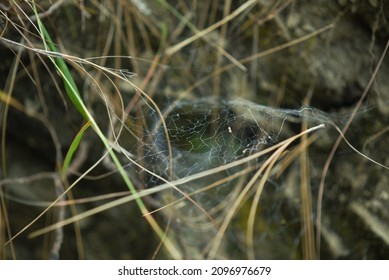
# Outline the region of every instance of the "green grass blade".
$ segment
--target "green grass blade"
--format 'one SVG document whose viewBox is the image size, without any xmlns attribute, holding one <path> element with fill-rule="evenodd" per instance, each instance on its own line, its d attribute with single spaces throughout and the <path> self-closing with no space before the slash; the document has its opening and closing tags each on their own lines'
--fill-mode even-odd
<svg viewBox="0 0 389 280">
<path fill-rule="evenodd" d="M 61 169 L 61 176 L 64 176 L 66 173 L 69 167 L 71 161 L 75 152 L 77 149 L 85 131 L 90 127 L 91 123 L 89 122 L 87 122 L 81 129 L 77 134 L 71 144 L 64 160 L 63 165 Z"/>
<path fill-rule="evenodd" d="M 137 204 L 141 212 L 157 235 L 168 249 L 174 259 L 181 259 L 182 257 L 169 238 L 165 236 L 166 235 L 152 215 L 149 215 L 149 211 L 131 181 L 115 153 L 112 149 L 111 145 L 86 107 L 83 101 L 73 78 L 63 58 L 59 56 L 54 57 L 48 56 L 60 74 L 65 86 L 65 89 L 70 99 L 76 108 L 93 129 L 102 141 L 110 156 L 116 166 L 126 185 L 132 193 Z M 33 6 L 42 39 L 46 49 L 47 50 L 58 53 L 57 49 L 46 29 L 39 18 L 35 5 L 33 1 Z M 83 132 L 81 135 L 77 135 L 71 146 L 71 150 L 65 158 L 64 166 L 61 171 L 61 175 L 63 175 L 70 163 L 72 157 L 78 145 L 82 138 Z M 14 236 L 10 241 L 26 229 L 37 219 L 46 212 L 49 207 L 31 223 Z"/>
<path fill-rule="evenodd" d="M 80 102 L 81 96 L 76 84 L 63 58 L 59 57 L 50 58 L 56 67 L 60 72 L 63 79 L 66 92 L 71 101 L 79 112 L 81 113 L 85 120 L 89 120 L 84 108 Z M 47 50 L 58 53 L 58 51 L 49 34 L 47 30 L 39 18 L 34 4 L 34 10 L 41 35 L 42 35 L 44 44 Z"/>
</svg>

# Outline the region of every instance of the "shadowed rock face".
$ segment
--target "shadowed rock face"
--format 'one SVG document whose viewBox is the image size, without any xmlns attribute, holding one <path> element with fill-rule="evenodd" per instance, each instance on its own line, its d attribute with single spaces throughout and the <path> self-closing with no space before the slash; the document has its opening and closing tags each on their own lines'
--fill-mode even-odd
<svg viewBox="0 0 389 280">
<path fill-rule="evenodd" d="M 289 136 L 301 131 L 301 117 L 296 114 L 294 122 L 277 124 L 275 130 L 268 125 L 262 132 L 259 128 L 271 122 L 269 118 L 251 119 L 248 127 L 238 116 L 248 115 L 249 110 L 237 101 L 241 97 L 266 108 L 290 108 L 298 113 L 306 96 L 311 93 L 309 105 L 323 113 L 316 121 L 332 121 L 342 129 L 367 85 L 389 38 L 389 5 L 383 1 L 293 1 L 281 9 L 273 1 L 261 0 L 250 10 L 228 23 L 225 33 L 219 28 L 168 58 L 162 58 L 154 70 L 149 70 L 155 55 L 193 35 L 193 31 L 163 7 L 151 1 L 143 1 L 147 9 L 142 11 L 133 0 L 115 10 L 114 1 L 107 1 L 104 8 L 85 1 L 85 8 L 67 2 L 48 13 L 51 1 L 37 1 L 44 23 L 61 51 L 82 58 L 115 54 L 116 58 L 92 61 L 111 69 L 124 69 L 137 74 L 130 81 L 139 85 L 151 72 L 150 81 L 142 88 L 154 99 L 165 115 L 173 147 L 172 154 L 177 179 L 232 161 L 247 148 L 252 153 L 278 140 L 275 136 Z M 9 206 L 8 215 L 13 235 L 40 214 L 47 205 L 57 197 L 53 176 L 57 176 L 64 157 L 75 136 L 84 123 L 63 90 L 63 83 L 47 56 L 22 48 L 18 44 L 44 49 L 39 35 L 21 12 L 33 17 L 32 9 L 24 1 L 19 8 L 7 2 L 0 4 L 0 62 L 0 126 L 5 145 L 1 152 L 7 161 L 1 163 L 0 186 Z M 389 254 L 389 174 L 387 170 L 363 158 L 343 143 L 333 158 L 326 179 L 322 209 L 321 257 L 327 259 L 385 259 Z M 159 116 L 144 97 L 137 100 L 135 91 L 122 80 L 98 78 L 102 74 L 95 68 L 68 63 L 85 101 L 106 134 L 111 132 L 108 114 L 121 116 L 119 90 L 125 107 L 129 106 L 123 121 L 129 129 L 120 135 L 119 143 L 140 163 L 169 181 L 169 155 L 163 132 L 152 133 Z M 83 247 L 78 246 L 74 226 L 66 226 L 59 257 L 65 259 L 150 258 L 158 244 L 154 235 L 134 203 L 129 203 L 84 220 L 79 224 Z M 297 159 L 281 174 L 273 173 L 262 194 L 254 228 L 254 253 L 256 258 L 267 259 L 301 258 L 300 175 L 299 163 Z M 192 196 L 216 218 L 213 224 L 201 210 L 186 200 L 176 205 L 170 223 L 170 236 L 186 258 L 203 258 L 226 213 L 238 195 L 237 186 L 243 186 L 253 175 L 249 172 L 245 180 L 233 179 L 218 188 Z M 389 114 L 389 65 L 386 57 L 364 102 L 346 134 L 348 141 L 362 153 L 380 163 L 389 166 L 387 138 Z M 312 218 L 316 218 L 318 190 L 324 164 L 338 133 L 326 123 L 326 128 L 309 148 L 309 166 L 312 197 Z M 217 258 L 247 258 L 246 238 L 247 221 L 253 196 L 241 205 L 226 233 Z M 26 235 L 58 220 L 58 210 L 54 209 L 13 242 L 17 259 L 49 258 L 53 235 L 31 240 Z M 112 175 L 96 180 L 85 179 L 72 190 L 75 199 L 89 198 L 128 190 L 119 176 Z M 332 28 L 308 40 L 244 64 L 245 72 L 237 66 L 220 75 L 212 76 L 218 68 L 232 64 L 209 40 L 222 47 L 238 61 L 306 35 L 332 23 Z M 223 18 L 223 2 L 216 6 L 197 6 L 189 13 L 185 5 L 177 5 L 177 9 L 201 30 Z M 91 129 L 83 137 L 87 148 L 78 168 L 67 180 L 71 183 L 104 154 L 103 146 Z M 164 183 L 133 164 L 126 168 L 138 190 Z M 167 204 L 172 198 L 162 193 L 148 198 L 146 202 L 151 211 Z M 65 208 L 67 217 L 86 211 L 105 202 L 95 201 Z M 181 187 L 188 192 L 233 173 L 225 172 Z M 96 176 L 115 170 L 105 161 L 89 174 Z M 180 98 L 189 105 L 175 108 L 175 113 L 166 114 L 167 108 Z M 156 216 L 161 225 L 166 226 L 169 215 L 161 210 Z M 214 97 L 212 113 L 202 100 Z M 10 247 L 0 252 L 2 257 L 13 258 Z M 274 141 L 260 141 L 265 131 Z M 166 37 L 160 32 L 162 23 L 168 28 Z M 156 257 L 162 258 L 171 257 L 162 250 Z M 235 108 L 225 109 L 227 102 L 235 102 Z M 255 162 L 253 172 L 261 167 L 260 162 Z M 119 31 L 111 22 L 122 23 Z M 121 153 L 123 164 L 129 163 Z M 132 56 L 138 59 L 127 59 L 122 56 Z M 189 129 L 199 120 L 199 126 Z M 233 1 L 237 9 L 241 3 Z M 207 155 L 207 147 L 214 152 Z M 202 111 L 206 117 L 198 117 Z M 196 84 L 204 78 L 209 80 Z"/>
</svg>

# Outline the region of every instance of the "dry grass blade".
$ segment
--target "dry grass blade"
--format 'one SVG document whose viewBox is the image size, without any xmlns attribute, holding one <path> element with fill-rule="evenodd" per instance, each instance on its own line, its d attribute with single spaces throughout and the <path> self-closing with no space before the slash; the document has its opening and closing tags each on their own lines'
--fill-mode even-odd
<svg viewBox="0 0 389 280">
<path fill-rule="evenodd" d="M 252 202 L 247 223 L 246 239 L 248 259 L 255 259 L 254 244 L 254 227 L 257 209 L 258 207 L 260 198 L 264 187 L 266 183 L 270 177 L 270 174 L 274 166 L 290 143 L 287 143 L 283 146 L 282 146 L 275 151 L 268 160 L 266 160 L 262 167 L 257 172 L 253 178 L 256 182 L 263 171 L 263 167 L 265 167 L 265 171 L 258 184 L 256 188 L 255 194 Z"/>
<path fill-rule="evenodd" d="M 386 46 L 383 51 L 375 69 L 371 76 L 369 81 L 351 114 L 339 135 L 331 150 L 324 167 L 322 173 L 319 188 L 319 192 L 317 202 L 318 213 L 317 214 L 316 225 L 317 229 L 316 234 L 316 238 L 317 258 L 320 258 L 320 251 L 321 221 L 322 205 L 322 201 L 324 193 L 325 182 L 328 170 L 337 149 L 342 140 L 346 138 L 344 136 L 355 117 L 362 104 L 370 89 L 381 67 L 389 47 L 389 42 L 388 40 Z M 382 165 L 379 166 L 389 169 L 389 168 Z M 366 157 L 365 155 L 362 156 Z"/>
<path fill-rule="evenodd" d="M 265 169 L 274 164 L 273 160 L 278 159 L 282 152 L 294 141 L 303 135 L 317 130 L 324 127 L 324 124 L 308 129 L 297 135 L 291 137 L 272 147 L 270 147 L 272 151 L 274 151 L 252 178 L 236 199 L 233 205 L 229 208 L 223 221 L 216 235 L 213 239 L 208 256 L 209 259 L 214 259 L 217 254 L 218 249 L 226 231 L 228 226 L 229 226 L 233 217 L 236 213 L 238 209 L 244 198 L 262 173 Z M 260 184 L 258 190 L 258 197 L 260 195 L 263 185 Z M 252 232 L 252 227 L 253 221 L 251 220 L 250 232 Z M 252 240 L 250 233 L 248 233 L 248 240 Z M 257 206 L 253 206 L 252 211 L 254 214 L 255 207 Z M 252 241 L 248 241 L 250 246 L 252 245 Z"/>
<path fill-rule="evenodd" d="M 203 30 L 191 37 L 186 39 L 178 44 L 167 49 L 166 52 L 167 55 L 170 56 L 174 54 L 180 50 L 184 47 L 198 39 L 205 36 L 209 33 L 230 21 L 236 17 L 249 8 L 257 2 L 257 0 L 249 0 L 243 4 L 229 15 L 225 17 L 221 20 L 215 23 L 209 27 Z"/>
<path fill-rule="evenodd" d="M 301 203 L 301 213 L 302 243 L 303 258 L 312 260 L 316 258 L 315 246 L 314 233 L 314 227 L 312 213 L 312 203 L 310 181 L 310 176 L 308 150 L 308 138 L 306 134 L 301 137 L 301 143 L 302 149 L 300 157 L 300 175 L 301 185 L 300 189 Z M 313 89 L 311 88 L 306 98 L 304 103 L 308 105 L 312 95 Z M 307 123 L 307 119 L 303 117 L 302 126 L 302 131 L 306 130 L 308 125 Z"/>
<path fill-rule="evenodd" d="M 316 36 L 333 28 L 335 26 L 332 24 L 326 26 L 301 37 L 280 45 L 244 58 L 240 59 L 240 63 L 244 64 L 252 61 L 278 52 L 293 46 L 299 44 Z M 214 77 L 232 69 L 237 66 L 234 64 L 229 64 L 210 74 L 198 80 L 181 94 L 179 98 L 182 98 Z"/>
<path fill-rule="evenodd" d="M 208 38 L 205 33 L 205 35 L 199 36 L 211 46 L 217 50 L 219 54 L 224 56 L 226 58 L 231 61 L 231 63 L 235 65 L 243 71 L 247 70 L 245 66 L 238 60 L 224 49 L 223 46 L 220 46 L 219 43 L 215 42 L 211 39 Z M 189 27 L 195 34 L 199 34 L 203 32 L 204 31 L 199 30 L 195 25 L 191 23 L 187 17 L 183 16 L 173 7 L 169 4 L 164 1 L 161 2 L 175 15 L 175 16 L 179 18 L 181 22 Z M 169 58 L 174 53 L 166 53 Z M 225 5 L 225 10 L 228 6 L 230 5 Z M 173 52 L 175 53 L 179 50 L 177 50 Z M 227 25 L 223 25 L 224 27 Z M 172 48 L 171 46 L 170 49 Z M 168 48 L 167 51 L 169 50 Z"/>
</svg>

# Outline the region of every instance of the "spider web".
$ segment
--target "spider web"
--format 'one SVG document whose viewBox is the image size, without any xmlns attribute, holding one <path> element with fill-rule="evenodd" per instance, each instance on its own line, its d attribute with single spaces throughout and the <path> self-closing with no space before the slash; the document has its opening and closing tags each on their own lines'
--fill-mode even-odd
<svg viewBox="0 0 389 280">
<path fill-rule="evenodd" d="M 168 105 L 160 109 L 164 120 L 154 107 L 144 101 L 137 114 L 128 116 L 126 130 L 120 134 L 119 143 L 132 157 L 127 169 L 133 179 L 140 188 L 151 188 L 169 181 L 177 181 L 247 157 L 290 137 L 301 131 L 300 124 L 302 116 L 307 117 L 313 125 L 327 121 L 326 115 L 310 108 L 302 108 L 298 110 L 280 109 L 259 105 L 243 99 L 227 100 L 217 100 L 213 98 L 202 98 L 195 101 L 189 99 L 160 103 Z M 179 186 L 181 192 L 174 192 L 173 198 L 159 197 L 162 206 L 172 201 L 181 199 L 181 203 L 175 205 L 175 232 L 184 239 L 185 249 L 192 248 L 195 252 L 187 253 L 191 257 L 202 257 L 201 253 L 209 244 L 209 238 L 214 235 L 227 210 L 237 197 L 243 186 L 250 178 L 247 171 L 246 176 L 233 176 L 243 170 L 253 171 L 258 169 L 264 161 L 264 157 L 259 157 L 242 166 L 226 169 L 221 172 L 216 172 Z M 191 194 L 192 202 L 184 199 L 182 193 Z M 216 219 L 211 222 L 203 210 Z"/>
<path fill-rule="evenodd" d="M 291 110 L 279 109 L 258 105 L 243 99 L 231 101 L 218 102 L 213 99 L 203 98 L 194 102 L 190 100 L 175 102 L 163 110 L 165 123 L 168 134 L 156 111 L 150 106 L 143 110 L 143 115 L 133 118 L 132 123 L 139 123 L 139 119 L 147 118 L 150 122 L 143 125 L 140 131 L 133 131 L 131 135 L 141 135 L 140 139 L 136 139 L 137 144 L 128 146 L 124 142 L 120 142 L 123 147 L 134 147 L 127 150 L 135 157 L 137 162 L 150 171 L 169 180 L 175 180 L 219 166 L 223 165 L 250 155 L 289 137 L 294 134 L 286 124 L 291 121 L 295 122 L 303 115 L 303 110 Z M 173 169 L 173 178 L 169 178 L 171 165 Z M 169 143 L 171 148 L 171 157 L 169 151 Z"/>
</svg>

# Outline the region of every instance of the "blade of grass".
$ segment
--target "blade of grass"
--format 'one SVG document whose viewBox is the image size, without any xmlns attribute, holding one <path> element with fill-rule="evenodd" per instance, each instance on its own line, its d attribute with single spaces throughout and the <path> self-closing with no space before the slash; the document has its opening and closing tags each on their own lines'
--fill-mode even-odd
<svg viewBox="0 0 389 280">
<path fill-rule="evenodd" d="M 301 138 L 301 145 L 304 147 L 301 152 L 300 159 L 300 174 L 301 182 L 300 180 L 301 212 L 302 242 L 302 246 L 303 258 L 306 259 L 312 260 L 316 258 L 314 234 L 314 226 L 313 222 L 311 190 L 310 182 L 310 178 L 308 150 L 308 136 L 304 134 Z M 307 95 L 304 100 L 304 103 L 307 107 L 313 94 L 313 90 L 314 84 L 312 83 Z M 302 124 L 302 132 L 308 128 L 308 122 L 306 117 L 303 117 Z"/>
<path fill-rule="evenodd" d="M 230 21 L 239 15 L 247 9 L 249 8 L 257 2 L 257 0 L 251 0 L 246 2 L 239 7 L 230 14 L 207 28 L 189 38 L 188 38 L 181 42 L 167 49 L 166 52 L 167 55 L 170 56 L 177 52 L 184 47 L 198 39 L 205 36 L 206 35 L 216 29 Z M 165 1 L 159 1 L 163 3 Z M 241 65 L 240 62 L 239 65 Z"/>
<path fill-rule="evenodd" d="M 141 212 L 159 238 L 163 240 L 164 244 L 171 254 L 174 259 L 182 259 L 181 255 L 160 227 L 152 215 L 147 215 L 149 212 L 144 203 L 128 176 L 119 160 L 113 150 L 108 140 L 103 133 L 83 102 L 73 78 L 63 58 L 61 57 L 54 57 L 56 58 L 48 57 L 53 63 L 64 82 L 66 91 L 74 105 L 87 121 L 89 121 L 91 126 L 102 141 L 109 154 L 117 168 L 125 183 L 132 193 L 137 204 Z M 21 230 L 8 241 L 7 244 L 11 242 L 40 218 L 64 196 L 68 192 L 76 185 L 73 184 L 36 218 Z M 51 47 L 53 52 L 57 52 L 54 44 L 51 40 L 49 35 L 38 16 L 37 17 L 37 21 L 42 39 L 47 50 Z M 33 9 L 36 15 L 38 15 L 34 1 L 33 4 Z M 46 42 L 50 42 L 48 46 Z"/>
<path fill-rule="evenodd" d="M 262 153 L 270 149 L 274 151 L 270 157 L 264 163 L 255 174 L 247 184 L 235 201 L 231 206 L 226 214 L 225 218 L 221 225 L 210 246 L 210 250 L 208 255 L 208 259 L 214 259 L 217 253 L 217 251 L 227 229 L 227 228 L 231 223 L 231 221 L 245 197 L 249 192 L 249 191 L 262 173 L 269 165 L 274 158 L 278 158 L 282 151 L 286 149 L 291 143 L 303 135 L 317 130 L 326 127 L 322 124 L 315 127 L 313 127 L 304 131 L 285 140 L 262 151 Z M 260 195 L 260 192 L 257 194 Z M 251 229 L 248 230 L 251 232 Z M 248 156 L 248 158 L 252 156 Z"/>
<path fill-rule="evenodd" d="M 214 48 L 221 54 L 229 60 L 236 66 L 240 68 L 243 71 L 247 71 L 246 67 L 219 45 L 208 38 L 205 35 L 214 30 L 212 28 L 208 28 L 202 31 L 200 30 L 184 16 L 179 13 L 174 7 L 167 2 L 163 0 L 159 0 L 160 3 L 183 23 L 191 29 L 195 34 L 195 35 L 182 42 L 177 45 L 168 48 L 166 52 L 167 55 L 170 56 L 177 52 L 183 47 L 202 37 L 203 41 L 204 40 Z M 222 20 L 220 21 L 220 25 L 216 26 L 215 29 L 222 25 L 231 20 L 231 18 L 226 21 Z M 196 37 L 193 41 L 189 41 L 195 37 Z M 226 18 L 232 15 L 231 14 L 225 17 Z M 247 5 L 244 6 L 247 7 Z"/>
<path fill-rule="evenodd" d="M 378 165 L 384 168 L 389 169 L 389 168 L 371 159 L 363 154 L 357 150 L 346 140 L 345 135 L 347 131 L 354 119 L 358 111 L 362 105 L 364 100 L 369 92 L 383 63 L 385 57 L 389 48 L 389 39 L 374 70 L 369 81 L 357 103 L 342 130 L 340 130 L 337 126 L 333 126 L 339 131 L 339 135 L 331 150 L 329 155 L 323 168 L 321 177 L 319 185 L 319 191 L 317 199 L 317 207 L 316 228 L 317 226 L 316 235 L 316 247 L 317 259 L 320 259 L 321 233 L 321 221 L 322 205 L 324 193 L 325 183 L 327 175 L 330 165 L 341 142 L 343 140 L 355 151 L 362 156 L 373 162 Z"/>
<path fill-rule="evenodd" d="M 289 143 L 286 144 L 277 149 L 263 165 L 266 169 L 262 168 L 257 171 L 255 180 L 253 182 L 257 181 L 259 174 L 260 176 L 264 170 L 264 173 L 259 181 L 250 209 L 249 216 L 247 222 L 246 240 L 247 248 L 247 253 L 248 259 L 255 260 L 254 239 L 254 232 L 255 220 L 259 203 L 260 198 L 263 190 L 266 183 L 270 177 L 270 174 L 274 166 L 279 159 L 282 155 L 285 149 L 288 147 Z"/>
<path fill-rule="evenodd" d="M 88 117 L 86 113 L 84 108 L 81 103 L 81 96 L 79 92 L 75 82 L 63 58 L 57 57 L 53 57 L 55 58 L 50 57 L 55 66 L 60 69 L 61 76 L 63 76 L 65 89 L 69 97 L 73 104 L 76 108 L 82 115 L 84 119 L 88 121 Z M 58 52 L 58 51 L 50 36 L 45 27 L 39 18 L 34 4 L 34 11 L 37 17 L 37 21 L 42 37 L 46 50 L 50 50 L 54 52 Z"/>
<path fill-rule="evenodd" d="M 85 131 L 90 127 L 91 123 L 88 121 L 81 129 L 77 134 L 71 144 L 64 160 L 63 165 L 61 169 L 61 176 L 64 177 L 69 167 L 71 161 L 75 152 L 76 151 L 83 136 Z"/>
</svg>

